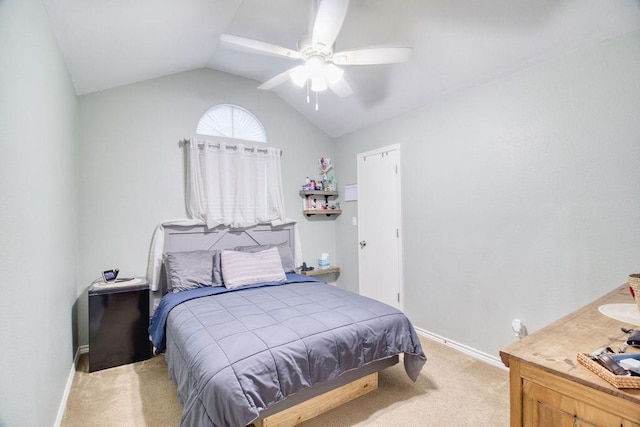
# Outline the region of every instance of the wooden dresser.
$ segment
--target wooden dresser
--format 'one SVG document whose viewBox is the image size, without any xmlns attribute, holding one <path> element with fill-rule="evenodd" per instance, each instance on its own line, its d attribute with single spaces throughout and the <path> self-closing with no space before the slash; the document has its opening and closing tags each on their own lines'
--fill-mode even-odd
<svg viewBox="0 0 640 427">
<path fill-rule="evenodd" d="M 566 316 L 531 335 L 503 349 L 500 353 L 503 362 L 510 370 L 510 419 L 513 426 L 640 426 L 640 389 L 617 389 L 578 363 L 576 356 L 579 352 L 588 353 L 600 347 L 609 346 L 615 349 L 622 347 L 627 336 L 620 328 L 636 328 L 640 327 L 612 319 L 598 312 L 598 306 L 611 303 L 633 303 L 626 284 L 590 304 Z M 629 347 L 630 351 L 640 351 Z"/>
</svg>

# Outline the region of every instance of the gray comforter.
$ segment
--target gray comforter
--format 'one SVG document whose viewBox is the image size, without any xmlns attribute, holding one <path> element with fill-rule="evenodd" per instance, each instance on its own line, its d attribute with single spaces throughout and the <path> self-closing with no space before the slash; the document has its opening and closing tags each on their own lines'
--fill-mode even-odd
<svg viewBox="0 0 640 427">
<path fill-rule="evenodd" d="M 169 312 L 166 328 L 167 343 L 166 354 L 170 375 L 177 386 L 184 408 L 181 426 L 246 426 L 257 418 L 262 410 L 294 393 L 315 384 L 335 378 L 344 372 L 379 359 L 403 353 L 405 369 L 409 377 L 415 381 L 426 359 L 413 326 L 403 313 L 385 304 L 321 283 L 295 283 L 241 290 L 189 300 L 178 305 Z"/>
</svg>

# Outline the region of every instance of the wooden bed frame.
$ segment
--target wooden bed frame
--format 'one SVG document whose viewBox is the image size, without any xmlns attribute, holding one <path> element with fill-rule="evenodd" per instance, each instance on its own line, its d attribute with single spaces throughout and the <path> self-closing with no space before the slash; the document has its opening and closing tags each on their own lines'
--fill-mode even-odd
<svg viewBox="0 0 640 427">
<path fill-rule="evenodd" d="M 273 415 L 263 418 L 253 423 L 257 427 L 273 427 L 294 426 L 330 410 L 378 388 L 378 372 L 371 374 L 338 388 L 307 400 Z"/>
<path fill-rule="evenodd" d="M 356 370 L 350 371 L 333 380 L 313 386 L 289 397 L 263 411 L 259 419 L 253 422 L 256 427 L 293 426 L 337 407 L 378 388 L 378 373 L 383 370 L 398 363 L 399 357 L 398 355 L 376 361 Z"/>
<path fill-rule="evenodd" d="M 332 380 L 320 383 L 292 395 L 261 412 L 260 416 L 253 424 L 257 427 L 293 426 L 337 407 L 378 388 L 378 372 L 398 363 L 400 357 L 396 355 L 370 363 L 360 368 L 349 371 Z M 203 225 L 189 226 L 165 225 L 164 252 L 172 252 L 197 250 L 232 249 L 238 246 L 276 244 L 288 242 L 293 254 L 295 250 L 295 236 L 293 224 L 274 226 L 267 224 L 261 224 L 247 229 L 232 229 L 224 227 L 208 229 Z M 151 291 L 151 301 L 158 301 L 166 291 L 166 279 L 163 267 L 160 277 L 160 291 Z"/>
</svg>

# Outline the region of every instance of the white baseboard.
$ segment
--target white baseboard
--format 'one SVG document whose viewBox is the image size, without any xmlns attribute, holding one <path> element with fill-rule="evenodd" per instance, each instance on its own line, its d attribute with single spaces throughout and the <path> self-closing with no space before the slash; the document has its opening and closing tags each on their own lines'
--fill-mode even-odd
<svg viewBox="0 0 640 427">
<path fill-rule="evenodd" d="M 76 365 L 79 357 L 79 355 L 84 354 L 89 352 L 89 345 L 82 345 L 81 347 L 80 345 L 76 353 L 76 355 L 74 361 L 74 362 Z"/>
<path fill-rule="evenodd" d="M 64 414 L 66 408 L 67 402 L 73 382 L 75 376 L 76 368 L 80 354 L 87 353 L 89 350 L 88 344 L 84 346 L 81 346 L 77 349 L 68 377 L 58 411 L 54 425 L 54 427 L 60 427 Z"/>
<path fill-rule="evenodd" d="M 509 370 L 504 365 L 499 357 L 488 354 L 446 338 L 428 331 L 415 327 L 417 333 L 426 338 L 436 341 L 481 361 L 504 370 Z"/>
</svg>

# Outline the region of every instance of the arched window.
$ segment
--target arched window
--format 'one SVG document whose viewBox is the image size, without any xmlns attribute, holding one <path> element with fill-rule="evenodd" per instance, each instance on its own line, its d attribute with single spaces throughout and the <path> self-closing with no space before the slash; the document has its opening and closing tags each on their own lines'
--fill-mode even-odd
<svg viewBox="0 0 640 427">
<path fill-rule="evenodd" d="M 266 142 L 266 133 L 264 128 L 260 121 L 251 113 L 245 109 L 236 105 L 228 104 L 220 104 L 212 107 L 202 116 L 198 123 L 196 133 L 198 134 L 238 139 L 257 142 Z"/>
</svg>

